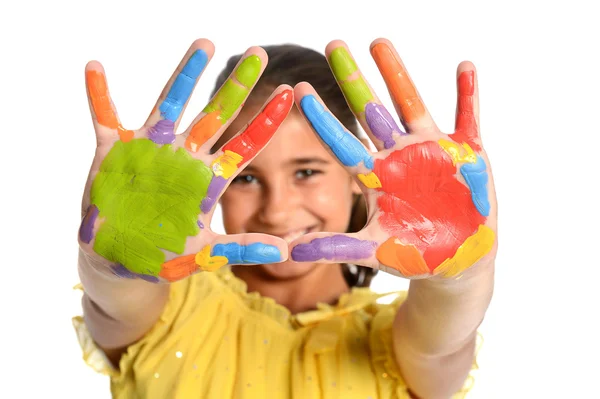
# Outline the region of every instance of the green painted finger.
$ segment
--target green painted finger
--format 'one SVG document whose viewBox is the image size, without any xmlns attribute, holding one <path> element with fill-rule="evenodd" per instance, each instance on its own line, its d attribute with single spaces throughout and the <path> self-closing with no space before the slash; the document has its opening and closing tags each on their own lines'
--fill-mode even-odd
<svg viewBox="0 0 600 399">
<path fill-rule="evenodd" d="M 242 61 L 233 74 L 235 80 L 231 77 L 227 80 L 215 96 L 203 111 L 207 114 L 214 112 L 218 112 L 221 123 L 225 124 L 241 106 L 251 89 L 258 79 L 261 69 L 261 59 L 256 55 L 251 55 Z"/>
<path fill-rule="evenodd" d="M 374 97 L 369 86 L 361 74 L 355 62 L 349 52 L 343 46 L 335 49 L 329 54 L 329 60 L 333 73 L 341 88 L 352 110 L 357 116 L 365 112 L 365 108 L 368 103 L 374 101 Z"/>
</svg>

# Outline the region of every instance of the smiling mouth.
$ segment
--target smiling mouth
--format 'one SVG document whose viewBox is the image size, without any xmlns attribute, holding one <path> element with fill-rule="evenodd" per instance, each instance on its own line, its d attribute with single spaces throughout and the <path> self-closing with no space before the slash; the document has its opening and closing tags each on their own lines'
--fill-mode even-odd
<svg viewBox="0 0 600 399">
<path fill-rule="evenodd" d="M 286 241 L 288 244 L 302 236 L 308 233 L 315 231 L 317 226 L 312 226 L 307 228 L 294 230 L 288 232 L 283 235 L 275 235 Z"/>
</svg>

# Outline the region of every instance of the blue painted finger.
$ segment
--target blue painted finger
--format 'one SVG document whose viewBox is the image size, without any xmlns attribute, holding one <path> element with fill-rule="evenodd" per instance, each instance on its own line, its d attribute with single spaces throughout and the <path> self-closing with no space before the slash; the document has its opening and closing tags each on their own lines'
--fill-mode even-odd
<svg viewBox="0 0 600 399">
<path fill-rule="evenodd" d="M 340 123 L 331 113 L 327 111 L 319 101 L 312 95 L 308 95 L 303 97 L 300 103 L 302 110 L 313 127 L 322 139 L 342 163 L 346 166 L 357 166 L 361 161 L 368 169 L 373 169 L 373 158 L 362 144 L 349 132 Z"/>
<path fill-rule="evenodd" d="M 192 55 L 174 81 L 165 99 L 161 104 L 159 108 L 162 116 L 166 119 L 175 122 L 179 117 L 185 104 L 189 98 L 195 85 L 196 81 L 208 62 L 208 54 L 204 51 L 198 48 Z"/>
<path fill-rule="evenodd" d="M 212 256 L 223 256 L 227 258 L 229 264 L 263 264 L 280 262 L 282 258 L 279 249 L 274 246 L 261 243 L 255 243 L 247 245 L 241 245 L 237 243 L 230 243 L 226 244 L 215 244 L 212 251 Z"/>
</svg>

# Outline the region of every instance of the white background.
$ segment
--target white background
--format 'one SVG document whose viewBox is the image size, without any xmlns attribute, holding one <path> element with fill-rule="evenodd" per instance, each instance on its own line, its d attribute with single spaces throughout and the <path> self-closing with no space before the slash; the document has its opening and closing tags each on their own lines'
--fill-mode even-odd
<svg viewBox="0 0 600 399">
<path fill-rule="evenodd" d="M 200 36 L 212 39 L 217 51 L 199 85 L 181 125 L 185 127 L 206 102 L 215 77 L 230 55 L 240 53 L 250 46 L 291 42 L 321 50 L 332 39 L 345 39 L 372 86 L 391 110 L 382 80 L 367 49 L 371 40 L 387 36 L 396 46 L 441 130 L 452 131 L 455 103 L 455 69 L 460 60 L 473 60 L 479 71 L 482 137 L 493 167 L 499 204 L 499 248 L 495 297 L 481 329 L 486 340 L 479 356 L 480 369 L 471 398 L 530 398 L 599 397 L 598 388 L 600 331 L 598 327 L 600 247 L 598 196 L 599 129 L 596 123 L 599 107 L 598 14 L 582 1 L 555 2 L 549 1 L 371 1 L 353 4 L 329 1 L 143 1 L 56 1 L 2 2 L 0 9 L 1 70 L 0 231 L 2 285 L 0 397 L 109 398 L 108 380 L 84 366 L 70 319 L 80 313 L 79 294 L 70 288 L 77 282 L 76 260 L 81 194 L 94 151 L 95 141 L 84 88 L 84 65 L 93 58 L 104 63 L 113 97 L 125 126 L 135 128 L 143 123 L 162 88 L 191 42 Z M 407 287 L 406 282 L 380 273 L 372 285 L 378 292 Z"/>
</svg>

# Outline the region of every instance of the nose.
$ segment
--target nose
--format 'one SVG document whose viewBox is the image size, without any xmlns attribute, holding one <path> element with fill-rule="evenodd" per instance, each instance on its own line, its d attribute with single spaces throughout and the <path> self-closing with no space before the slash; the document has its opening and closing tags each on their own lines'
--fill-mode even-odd
<svg viewBox="0 0 600 399">
<path fill-rule="evenodd" d="M 259 221 L 264 224 L 272 226 L 285 226 L 291 219 L 294 213 L 297 209 L 302 200 L 300 191 L 292 184 L 284 180 L 279 180 L 271 183 L 264 192 L 259 215 Z"/>
</svg>

